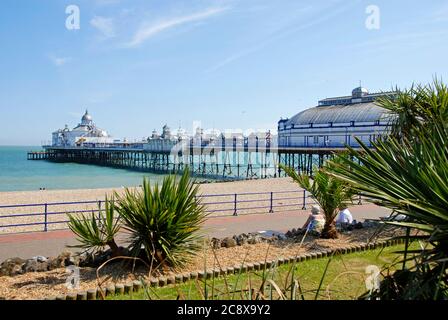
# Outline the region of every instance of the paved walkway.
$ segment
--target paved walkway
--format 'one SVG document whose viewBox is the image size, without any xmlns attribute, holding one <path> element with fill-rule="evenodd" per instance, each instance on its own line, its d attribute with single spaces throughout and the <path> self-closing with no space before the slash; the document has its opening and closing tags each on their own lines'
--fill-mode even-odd
<svg viewBox="0 0 448 320">
<path fill-rule="evenodd" d="M 219 217 L 210 218 L 205 222 L 203 231 L 209 236 L 220 238 L 237 234 L 253 232 L 266 231 L 285 232 L 290 229 L 301 227 L 308 217 L 308 211 L 289 211 L 266 214 L 254 214 L 237 216 Z M 70 230 L 57 231 L 20 234 L 0 235 L 0 262 L 8 258 L 13 257 L 29 258 L 37 255 L 50 256 L 54 256 L 65 250 L 67 245 L 72 245 L 77 243 L 74 235 Z M 361 221 L 367 218 L 376 218 L 387 215 L 391 212 L 387 209 L 370 204 L 357 206 L 350 208 L 355 220 Z"/>
</svg>

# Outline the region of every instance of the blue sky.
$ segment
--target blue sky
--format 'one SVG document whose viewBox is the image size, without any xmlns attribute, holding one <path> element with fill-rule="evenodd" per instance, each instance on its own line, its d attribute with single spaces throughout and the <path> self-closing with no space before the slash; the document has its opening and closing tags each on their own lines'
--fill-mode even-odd
<svg viewBox="0 0 448 320">
<path fill-rule="evenodd" d="M 1 0 L 0 7 L 0 106 L 2 124 L 1 145 L 37 145 L 50 138 L 51 132 L 67 124 L 72 127 L 78 123 L 83 112 L 88 108 L 98 126 L 109 131 L 116 138 L 143 138 L 166 123 L 174 129 L 180 125 L 191 131 L 192 121 L 201 121 L 204 127 L 221 129 L 274 129 L 280 117 L 289 117 L 306 108 L 314 106 L 320 98 L 348 94 L 360 82 L 371 91 L 388 90 L 393 86 L 408 87 L 414 82 L 428 83 L 435 74 L 447 80 L 448 62 L 448 3 L 444 1 L 385 1 L 215 0 L 165 1 L 157 0 Z M 77 5 L 80 10 L 80 30 L 68 30 L 65 26 L 67 5 Z M 364 25 L 368 15 L 365 8 L 375 4 L 380 10 L 380 28 L 371 30 Z"/>
</svg>

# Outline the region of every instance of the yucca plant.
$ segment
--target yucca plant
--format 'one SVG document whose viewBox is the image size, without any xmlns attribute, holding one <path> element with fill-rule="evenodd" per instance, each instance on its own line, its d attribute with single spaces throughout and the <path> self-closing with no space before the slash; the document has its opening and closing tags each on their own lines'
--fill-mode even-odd
<svg viewBox="0 0 448 320">
<path fill-rule="evenodd" d="M 93 211 L 91 215 L 92 216 L 84 215 L 77 216 L 68 214 L 69 220 L 68 225 L 70 229 L 77 237 L 79 244 L 70 247 L 81 248 L 85 251 L 97 251 L 109 246 L 112 252 L 112 256 L 119 256 L 121 253 L 119 248 L 115 241 L 115 238 L 120 229 L 120 224 L 119 219 L 115 214 L 114 200 L 109 201 L 106 197 L 105 208 L 104 213 L 100 208 L 97 216 Z"/>
<path fill-rule="evenodd" d="M 357 190 L 362 192 L 375 203 L 393 210 L 408 217 L 409 221 L 388 223 L 416 230 L 421 234 L 407 236 L 408 240 L 424 241 L 422 249 L 414 252 L 416 256 L 409 258 L 406 251 L 404 260 L 412 259 L 413 267 L 390 275 L 383 281 L 379 296 L 383 298 L 410 299 L 429 299 L 448 298 L 448 278 L 446 266 L 448 259 L 448 93 L 447 87 L 436 80 L 433 85 L 413 87 L 409 90 L 400 92 L 397 99 L 377 102 L 390 110 L 395 110 L 406 115 L 399 114 L 393 132 L 399 133 L 384 139 L 372 142 L 373 150 L 358 141 L 362 147 L 360 151 L 349 148 L 350 155 L 359 159 L 359 163 L 348 158 L 339 158 L 343 165 L 335 162 L 332 175 L 353 185 Z M 402 266 L 406 268 L 405 261 Z"/>
<path fill-rule="evenodd" d="M 130 233 L 130 249 L 135 256 L 139 256 L 143 251 L 147 258 L 158 265 L 167 265 L 175 267 L 183 266 L 192 255 L 196 254 L 201 245 L 202 236 L 199 231 L 206 217 L 205 209 L 200 203 L 198 196 L 199 186 L 194 184 L 190 177 L 187 168 L 178 182 L 175 175 L 164 178 L 162 185 L 156 184 L 152 187 L 148 180 L 144 179 L 141 191 L 127 188 L 123 196 L 117 196 L 117 209 L 120 214 L 124 228 Z"/>
<path fill-rule="evenodd" d="M 320 206 L 322 208 L 325 219 L 325 224 L 320 237 L 332 239 L 339 237 L 335 225 L 335 219 L 337 216 L 340 207 L 344 207 L 353 202 L 353 198 L 355 193 L 350 184 L 328 174 L 331 164 L 327 162 L 319 169 L 318 168 L 312 180 L 307 174 L 298 174 L 295 170 L 282 164 L 280 165 L 281 169 L 304 189 L 310 193 Z M 338 164 L 342 162 L 337 159 Z"/>
<path fill-rule="evenodd" d="M 446 86 L 442 81 L 435 78 L 432 84 L 424 86 L 419 84 L 413 86 L 408 90 L 401 92 L 397 89 L 396 90 L 399 94 L 395 96 L 386 96 L 378 98 L 375 103 L 388 111 L 391 116 L 391 136 L 399 139 L 406 138 L 415 139 L 420 135 L 422 130 L 430 130 L 430 127 L 422 128 L 424 126 L 448 119 L 447 94 Z"/>
</svg>

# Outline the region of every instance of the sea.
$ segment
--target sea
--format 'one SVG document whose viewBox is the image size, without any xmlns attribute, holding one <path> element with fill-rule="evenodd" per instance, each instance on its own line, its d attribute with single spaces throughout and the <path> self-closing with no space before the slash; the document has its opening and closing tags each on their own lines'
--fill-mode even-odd
<svg viewBox="0 0 448 320">
<path fill-rule="evenodd" d="M 43 160 L 33 161 L 27 160 L 27 152 L 32 151 L 40 151 L 42 147 L 34 146 L 0 146 L 0 192 L 11 191 L 35 191 L 45 187 L 46 190 L 67 189 L 105 188 L 132 187 L 142 185 L 143 177 L 147 177 L 152 182 L 159 182 L 163 180 L 164 175 L 139 172 L 123 169 L 114 168 L 91 165 L 71 163 L 54 163 Z"/>
</svg>

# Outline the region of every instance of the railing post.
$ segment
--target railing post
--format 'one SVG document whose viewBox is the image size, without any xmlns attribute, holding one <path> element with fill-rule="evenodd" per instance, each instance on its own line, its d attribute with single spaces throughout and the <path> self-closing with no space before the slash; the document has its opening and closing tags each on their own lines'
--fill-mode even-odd
<svg viewBox="0 0 448 320">
<path fill-rule="evenodd" d="M 234 211 L 233 215 L 236 216 L 237 216 L 237 195 L 235 192 L 234 197 Z"/>
<path fill-rule="evenodd" d="M 302 210 L 306 210 L 306 190 L 303 190 L 303 203 Z"/>
<path fill-rule="evenodd" d="M 98 202 L 99 213 L 98 211 L 98 219 L 100 222 L 101 218 L 101 214 L 102 206 L 101 207 L 102 202 L 100 199 Z"/>
<path fill-rule="evenodd" d="M 270 192 L 270 208 L 269 213 L 273 213 L 274 212 L 273 209 L 273 192 Z"/>
<path fill-rule="evenodd" d="M 44 225 L 44 232 L 47 232 L 48 230 L 48 205 L 49 204 L 45 203 L 44 208 L 44 220 L 45 218 Z"/>
</svg>

